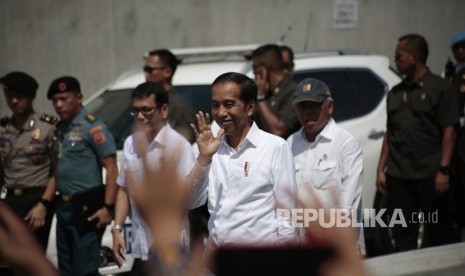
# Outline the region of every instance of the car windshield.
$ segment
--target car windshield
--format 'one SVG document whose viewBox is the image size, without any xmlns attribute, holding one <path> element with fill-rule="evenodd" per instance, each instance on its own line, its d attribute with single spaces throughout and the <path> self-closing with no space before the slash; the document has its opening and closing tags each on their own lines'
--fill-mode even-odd
<svg viewBox="0 0 465 276">
<path fill-rule="evenodd" d="M 121 90 L 107 90 L 99 96 L 86 105 L 87 111 L 99 118 L 108 126 L 115 139 L 116 147 L 120 150 L 123 148 L 125 139 L 131 134 L 133 123 L 133 118 L 129 114 L 131 106 L 131 93 L 133 89 L 123 89 Z M 188 85 L 184 86 L 176 86 L 175 89 L 193 106 L 194 110 L 206 112 L 210 113 L 211 107 L 211 90 L 210 85 Z"/>
</svg>

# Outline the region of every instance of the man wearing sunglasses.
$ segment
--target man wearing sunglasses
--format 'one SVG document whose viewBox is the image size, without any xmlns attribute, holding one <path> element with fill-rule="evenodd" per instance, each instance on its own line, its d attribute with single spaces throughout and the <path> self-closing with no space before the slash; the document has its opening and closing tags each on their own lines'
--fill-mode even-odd
<svg viewBox="0 0 465 276">
<path fill-rule="evenodd" d="M 178 61 L 174 55 L 169 51 L 165 49 L 158 49 L 149 52 L 149 54 L 145 59 L 145 65 L 143 68 L 146 80 L 148 82 L 154 83 L 162 86 L 168 93 L 170 105 L 170 110 L 168 116 L 168 121 L 173 128 L 184 136 L 191 143 L 195 141 L 190 127 L 190 123 L 196 123 L 195 111 L 192 107 L 172 86 L 172 79 L 178 65 Z"/>
</svg>

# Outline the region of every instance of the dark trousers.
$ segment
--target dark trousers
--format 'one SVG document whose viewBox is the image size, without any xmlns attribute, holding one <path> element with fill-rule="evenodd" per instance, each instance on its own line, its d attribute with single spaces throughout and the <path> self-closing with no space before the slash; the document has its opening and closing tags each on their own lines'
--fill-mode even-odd
<svg viewBox="0 0 465 276">
<path fill-rule="evenodd" d="M 39 189 L 33 192 L 27 192 L 20 196 L 16 196 L 13 194 L 8 193 L 3 201 L 19 216 L 22 218 L 25 218 L 30 210 L 37 204 L 42 196 L 44 189 Z M 39 242 L 45 253 L 47 248 L 50 230 L 55 209 L 54 201 L 51 206 L 47 210 L 44 226 L 33 231 L 33 233 Z"/>
<path fill-rule="evenodd" d="M 56 235 L 58 259 L 58 267 L 61 275 L 65 276 L 70 275 L 99 275 L 98 270 L 100 259 L 100 254 L 101 240 L 103 235 L 104 229 L 93 230 L 83 233 L 79 233 L 74 223 L 73 216 L 73 207 L 71 202 L 58 202 L 57 209 L 57 222 Z"/>
<path fill-rule="evenodd" d="M 418 247 L 420 225 L 423 225 L 423 235 L 421 241 L 421 248 L 432 246 L 447 244 L 455 241 L 452 216 L 450 205 L 452 193 L 448 192 L 441 195 L 436 195 L 434 178 L 418 180 L 408 180 L 387 176 L 387 201 L 388 213 L 393 214 L 395 208 L 401 209 L 406 223 L 406 227 L 397 224 L 391 229 L 395 244 L 395 251 L 400 252 L 419 248 Z M 423 213 L 423 219 L 418 216 L 419 212 Z"/>
</svg>

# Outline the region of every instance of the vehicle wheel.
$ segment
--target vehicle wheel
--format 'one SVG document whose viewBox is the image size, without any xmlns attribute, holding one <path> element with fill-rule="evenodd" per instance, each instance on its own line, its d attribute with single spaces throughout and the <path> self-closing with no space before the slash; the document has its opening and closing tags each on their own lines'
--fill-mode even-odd
<svg viewBox="0 0 465 276">
<path fill-rule="evenodd" d="M 102 246 L 100 250 L 100 262 L 99 267 L 103 267 L 107 265 L 111 262 L 114 262 L 112 250 L 108 247 L 104 246 Z"/>
</svg>

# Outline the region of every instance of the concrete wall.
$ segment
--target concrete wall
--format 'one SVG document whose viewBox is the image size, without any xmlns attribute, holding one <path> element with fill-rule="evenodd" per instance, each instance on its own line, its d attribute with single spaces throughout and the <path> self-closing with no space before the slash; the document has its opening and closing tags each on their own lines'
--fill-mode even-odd
<svg viewBox="0 0 465 276">
<path fill-rule="evenodd" d="M 51 104 L 45 97 L 48 86 L 54 78 L 67 74 L 75 76 L 80 80 L 85 98 L 129 68 L 142 65 L 141 54 L 155 48 L 165 47 L 172 48 L 277 42 L 281 35 L 292 25 L 292 30 L 287 33 L 284 43 L 293 47 L 295 51 L 343 48 L 353 48 L 365 52 L 388 55 L 393 63 L 393 55 L 397 37 L 412 32 L 423 34 L 430 43 L 430 54 L 429 65 L 434 72 L 441 71 L 450 52 L 449 44 L 452 36 L 459 30 L 465 30 L 465 1 L 461 0 L 358 0 L 358 27 L 346 30 L 334 29 L 332 23 L 332 0 L 133 0 L 87 0 L 77 1 L 55 0 L 0 0 L 0 76 L 14 70 L 22 70 L 34 76 L 40 84 L 38 97 L 35 104 L 37 111 L 54 113 Z M 0 99 L 0 117 L 9 114 L 3 95 Z"/>
</svg>

